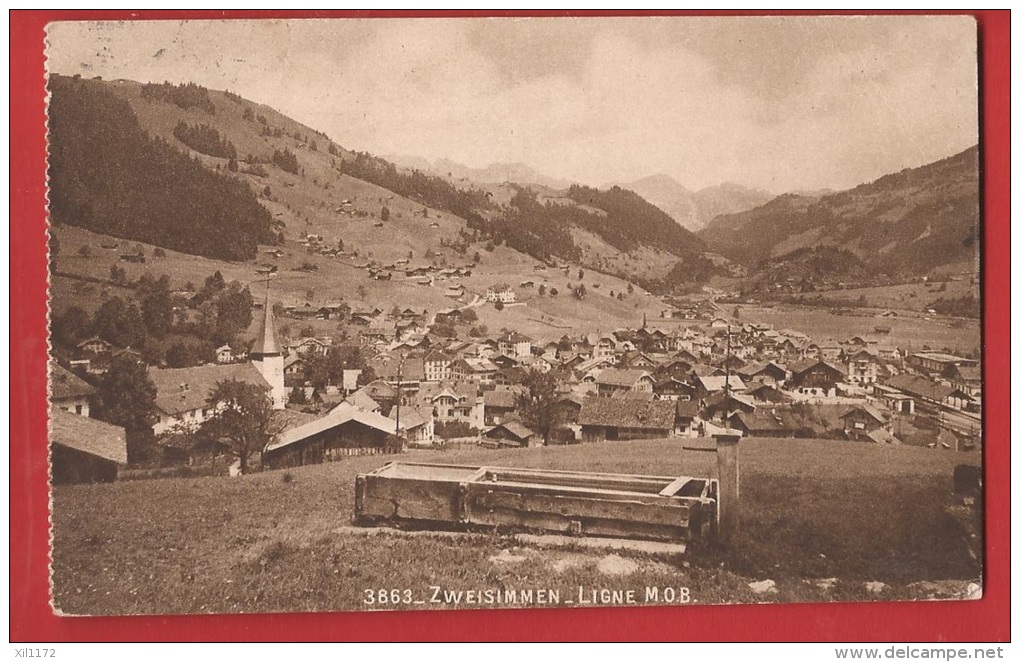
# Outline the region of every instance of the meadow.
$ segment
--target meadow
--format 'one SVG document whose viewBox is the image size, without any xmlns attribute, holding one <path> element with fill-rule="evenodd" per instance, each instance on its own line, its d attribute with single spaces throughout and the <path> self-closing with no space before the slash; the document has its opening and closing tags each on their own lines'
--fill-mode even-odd
<svg viewBox="0 0 1020 662">
<path fill-rule="evenodd" d="M 181 478 L 56 487 L 53 493 L 53 582 L 55 607 L 68 614 L 124 614 L 354 610 L 395 607 L 367 603 L 366 591 L 401 589 L 425 599 L 432 585 L 453 591 L 475 589 L 548 589 L 575 597 L 579 586 L 614 589 L 654 586 L 689 587 L 692 603 L 914 599 L 961 597 L 969 582 L 980 582 L 981 566 L 969 556 L 963 530 L 945 509 L 952 503 L 952 470 L 957 463 L 978 464 L 979 455 L 906 447 L 882 447 L 821 440 L 749 439 L 741 442 L 743 528 L 739 541 L 728 550 L 697 540 L 681 555 L 653 557 L 638 551 L 601 552 L 574 546 L 541 550 L 499 530 L 457 535 L 373 530 L 374 535 L 351 530 L 355 475 L 373 470 L 393 457 L 374 456 L 234 478 Z M 684 450 L 685 441 L 670 439 L 492 451 L 481 449 L 410 452 L 397 459 L 664 475 L 714 476 L 715 454 Z M 776 591 L 757 595 L 748 584 L 767 579 L 776 582 Z M 455 604 L 426 602 L 396 608 L 452 608 Z M 883 582 L 881 594 L 868 591 L 866 582 Z"/>
</svg>

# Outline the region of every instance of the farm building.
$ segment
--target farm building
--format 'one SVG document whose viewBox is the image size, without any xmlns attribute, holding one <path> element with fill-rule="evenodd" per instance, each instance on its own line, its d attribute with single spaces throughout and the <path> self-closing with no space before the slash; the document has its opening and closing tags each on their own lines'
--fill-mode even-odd
<svg viewBox="0 0 1020 662">
<path fill-rule="evenodd" d="M 775 386 L 783 384 L 787 378 L 787 374 L 784 368 L 773 362 L 755 363 L 744 366 L 736 370 L 736 374 L 742 378 L 745 382 L 754 381 Z"/>
<path fill-rule="evenodd" d="M 401 451 L 401 445 L 395 434 L 396 430 L 395 421 L 374 412 L 365 411 L 348 402 L 344 402 L 322 417 L 282 433 L 277 440 L 266 447 L 262 454 L 262 463 L 265 468 L 275 469 L 319 463 L 336 460 L 348 455 L 396 452 Z"/>
<path fill-rule="evenodd" d="M 127 463 L 126 433 L 123 428 L 53 407 L 50 414 L 50 440 L 52 467 L 52 479 L 55 484 L 109 482 L 116 480 L 119 467 Z"/>
<path fill-rule="evenodd" d="M 90 416 L 89 400 L 95 392 L 94 388 L 84 381 L 58 364 L 50 361 L 50 403 L 55 407 L 86 418 Z"/>
<path fill-rule="evenodd" d="M 599 373 L 595 379 L 598 395 L 602 397 L 608 397 L 620 391 L 639 391 L 651 394 L 653 390 L 653 381 L 649 372 L 639 369 L 606 368 Z"/>
<path fill-rule="evenodd" d="M 844 433 L 849 439 L 857 441 L 877 441 L 881 436 L 872 439 L 869 435 L 878 430 L 889 432 L 891 418 L 884 412 L 869 404 L 851 407 L 841 418 L 844 426 Z"/>
<path fill-rule="evenodd" d="M 712 394 L 705 398 L 702 415 L 703 419 L 723 421 L 733 412 L 753 412 L 756 408 L 755 404 L 742 394 L 728 393 L 723 390 Z"/>
<path fill-rule="evenodd" d="M 498 425 L 506 420 L 508 415 L 515 412 L 517 399 L 524 389 L 516 386 L 498 386 L 494 389 L 484 393 L 484 425 Z"/>
<path fill-rule="evenodd" d="M 790 389 L 803 394 L 829 396 L 835 395 L 836 386 L 844 381 L 845 374 L 841 366 L 822 360 L 810 359 L 790 366 L 791 376 L 788 385 Z"/>
<path fill-rule="evenodd" d="M 638 401 L 630 399 L 620 399 L 595 397 L 585 399 L 577 418 L 582 430 L 582 437 L 585 442 L 666 437 L 674 435 L 676 426 L 676 403 L 669 401 Z"/>
<path fill-rule="evenodd" d="M 732 415 L 729 420 L 732 427 L 741 432 L 744 436 L 765 437 L 795 437 L 801 427 L 793 419 L 789 412 L 785 410 L 763 411 L 739 412 Z"/>
<path fill-rule="evenodd" d="M 699 419 L 699 403 L 692 401 L 678 401 L 676 404 L 676 419 L 675 428 L 677 436 L 683 436 L 694 437 L 699 435 L 701 426 Z"/>
<path fill-rule="evenodd" d="M 529 429 L 519 422 L 511 421 L 497 425 L 486 432 L 484 436 L 489 439 L 499 440 L 505 442 L 510 442 L 514 445 L 525 447 L 530 446 L 542 445 L 542 437 Z"/>
<path fill-rule="evenodd" d="M 236 380 L 257 385 L 269 391 L 269 384 L 252 363 L 208 365 L 186 368 L 168 369 L 150 368 L 147 374 L 157 388 L 155 404 L 157 420 L 153 427 L 154 434 L 158 435 L 181 426 L 196 427 L 210 418 L 214 412 L 214 405 L 209 402 L 209 398 L 220 381 Z"/>
<path fill-rule="evenodd" d="M 399 424 L 396 435 L 409 444 L 422 445 L 431 445 L 435 442 L 434 423 L 434 418 L 431 411 L 410 407 L 403 407 L 399 408 L 393 407 L 390 411 L 389 418 L 393 419 L 395 426 Z M 396 420 L 399 412 L 399 422 Z"/>
</svg>

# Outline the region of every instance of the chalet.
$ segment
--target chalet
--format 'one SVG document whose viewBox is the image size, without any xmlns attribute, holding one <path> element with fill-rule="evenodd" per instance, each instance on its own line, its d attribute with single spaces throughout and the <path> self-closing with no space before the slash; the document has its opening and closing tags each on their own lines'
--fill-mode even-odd
<svg viewBox="0 0 1020 662">
<path fill-rule="evenodd" d="M 740 431 L 743 436 L 758 437 L 794 437 L 801 433 L 801 427 L 796 423 L 788 410 L 776 409 L 770 411 L 760 410 L 749 412 L 738 412 L 732 415 L 729 420 L 732 428 Z"/>
<path fill-rule="evenodd" d="M 77 376 L 51 360 L 50 365 L 50 402 L 54 409 L 58 409 L 87 418 L 90 414 L 90 400 L 94 395 L 96 391 L 93 387 Z"/>
<path fill-rule="evenodd" d="M 735 355 L 730 355 L 715 364 L 718 367 L 724 370 L 728 369 L 731 374 L 738 373 L 740 369 L 746 366 L 747 362 Z"/>
<path fill-rule="evenodd" d="M 649 370 L 654 370 L 658 367 L 659 363 L 645 353 L 634 350 L 623 353 L 618 359 L 617 366 L 621 368 Z"/>
<path fill-rule="evenodd" d="M 657 379 L 653 384 L 653 392 L 658 399 L 665 400 L 670 400 L 683 402 L 692 400 L 696 392 L 696 388 L 681 380 L 671 377 Z"/>
<path fill-rule="evenodd" d="M 50 411 L 49 426 L 49 438 L 52 468 L 52 480 L 54 484 L 107 482 L 115 482 L 119 467 L 126 465 L 128 460 L 125 429 L 120 427 L 73 413 L 54 406 Z"/>
<path fill-rule="evenodd" d="M 751 363 L 740 368 L 735 372 L 746 382 L 753 381 L 774 386 L 781 385 L 786 381 L 787 376 L 786 369 L 774 362 L 769 362 L 765 363 Z"/>
<path fill-rule="evenodd" d="M 403 407 L 399 408 L 393 407 L 390 412 L 389 418 L 393 419 L 396 427 L 398 423 L 397 418 L 399 412 L 399 424 L 396 435 L 409 444 L 422 445 L 430 445 L 435 442 L 434 419 L 431 410 L 411 407 Z"/>
<path fill-rule="evenodd" d="M 377 379 L 362 387 L 359 391 L 373 400 L 374 402 L 379 403 L 381 409 L 388 410 L 394 406 L 398 399 L 398 393 L 396 388 L 382 379 Z"/>
<path fill-rule="evenodd" d="M 366 452 L 398 452 L 401 448 L 400 440 L 396 436 L 395 421 L 376 413 L 363 410 L 345 401 L 322 417 L 284 432 L 262 452 L 262 465 L 270 470 L 319 463 L 336 460 L 348 455 Z"/>
<path fill-rule="evenodd" d="M 873 384 L 888 376 L 889 372 L 884 361 L 867 350 L 861 349 L 848 355 L 844 363 L 846 367 L 848 381 L 855 384 Z"/>
<path fill-rule="evenodd" d="M 494 389 L 485 393 L 483 398 L 484 414 L 484 425 L 497 425 L 507 420 L 507 418 L 517 410 L 517 399 L 524 391 L 523 387 L 516 386 L 510 387 L 502 387 L 498 386 Z"/>
<path fill-rule="evenodd" d="M 77 345 L 78 351 L 84 354 L 93 355 L 98 355 L 110 353 L 112 349 L 112 345 L 108 342 L 97 336 L 83 341 Z"/>
<path fill-rule="evenodd" d="M 315 355 L 324 356 L 328 353 L 331 343 L 314 337 L 306 337 L 288 346 L 288 350 L 291 354 L 306 355 Z"/>
<path fill-rule="evenodd" d="M 614 356 L 620 344 L 614 336 L 606 334 L 600 336 L 590 337 L 588 341 L 592 349 L 592 358 L 596 359 Z"/>
<path fill-rule="evenodd" d="M 451 378 L 456 381 L 468 380 L 481 384 L 492 384 L 498 368 L 493 362 L 487 359 L 475 357 L 466 357 L 454 360 L 451 369 Z"/>
<path fill-rule="evenodd" d="M 716 420 L 724 423 L 733 412 L 754 412 L 757 406 L 743 395 L 718 391 L 705 398 L 702 413 L 702 417 L 706 420 Z"/>
<path fill-rule="evenodd" d="M 676 428 L 676 403 L 668 401 L 637 401 L 626 399 L 602 398 L 587 398 L 582 405 L 578 419 L 582 432 L 582 437 L 585 442 L 647 438 L 656 438 L 674 436 Z"/>
<path fill-rule="evenodd" d="M 726 376 L 697 376 L 694 380 L 693 386 L 695 387 L 695 399 L 701 400 L 712 394 L 722 392 L 727 390 L 731 392 L 741 392 L 746 390 L 746 386 L 739 376 L 731 375 L 727 378 Z"/>
<path fill-rule="evenodd" d="M 762 383 L 752 382 L 747 385 L 748 389 L 743 394 L 748 398 L 755 402 L 759 402 L 778 403 L 790 401 L 790 397 L 771 384 L 767 383 Z"/>
<path fill-rule="evenodd" d="M 886 413 L 869 404 L 851 407 L 842 417 L 844 434 L 850 439 L 856 441 L 876 441 L 868 436 L 876 430 L 884 430 L 891 433 L 891 419 Z"/>
<path fill-rule="evenodd" d="M 454 286 L 450 286 L 445 289 L 444 294 L 447 297 L 456 299 L 462 296 L 466 293 L 466 288 L 461 284 L 459 284 Z"/>
<path fill-rule="evenodd" d="M 228 345 L 224 345 L 216 348 L 216 357 L 217 363 L 229 363 L 233 361 L 233 357 L 232 348 Z"/>
<path fill-rule="evenodd" d="M 206 365 L 194 367 L 173 369 L 149 368 L 148 375 L 156 388 L 155 411 L 157 419 L 153 427 L 154 434 L 159 435 L 177 428 L 199 426 L 214 414 L 216 405 L 209 400 L 218 383 L 223 381 L 236 380 L 259 386 L 269 391 L 270 385 L 252 362 L 242 364 Z"/>
<path fill-rule="evenodd" d="M 488 288 L 485 294 L 485 300 L 492 303 L 500 302 L 504 304 L 516 302 L 516 294 L 514 290 L 507 285 L 498 285 L 493 287 Z"/>
<path fill-rule="evenodd" d="M 498 440 L 505 443 L 502 445 L 510 445 L 522 447 L 533 446 L 541 446 L 543 441 L 540 435 L 529 429 L 519 422 L 515 421 L 508 422 L 499 424 L 485 432 L 484 436 L 489 439 Z"/>
<path fill-rule="evenodd" d="M 283 367 L 285 383 L 288 386 L 298 385 L 303 384 L 306 364 L 304 356 L 297 354 L 291 354 L 284 359 L 284 367 Z"/>
<path fill-rule="evenodd" d="M 691 437 L 700 436 L 703 427 L 699 419 L 699 403 L 692 401 L 678 401 L 676 404 L 676 421 L 675 426 L 676 434 L 680 436 Z"/>
<path fill-rule="evenodd" d="M 382 405 L 371 397 L 365 389 L 359 389 L 348 396 L 345 401 L 365 411 L 380 413 L 382 412 Z"/>
<path fill-rule="evenodd" d="M 597 390 L 599 397 L 607 397 L 619 391 L 642 391 L 651 394 L 653 390 L 653 381 L 650 373 L 644 370 L 632 369 L 606 368 L 599 373 L 596 378 Z"/>
<path fill-rule="evenodd" d="M 789 366 L 791 376 L 787 385 L 789 389 L 801 394 L 819 396 L 835 396 L 837 385 L 845 380 L 845 374 L 841 366 L 818 359 L 810 359 Z"/>
<path fill-rule="evenodd" d="M 469 427 L 480 430 L 484 427 L 484 399 L 478 395 L 477 387 L 474 383 L 454 382 L 430 383 L 423 384 L 418 395 L 418 401 L 422 407 L 431 407 L 436 420 L 443 423 L 458 422 L 466 423 Z"/>
<path fill-rule="evenodd" d="M 579 415 L 585 398 L 573 393 L 569 393 L 561 397 L 557 403 L 557 406 L 559 422 L 564 425 L 576 425 L 579 419 Z"/>
</svg>

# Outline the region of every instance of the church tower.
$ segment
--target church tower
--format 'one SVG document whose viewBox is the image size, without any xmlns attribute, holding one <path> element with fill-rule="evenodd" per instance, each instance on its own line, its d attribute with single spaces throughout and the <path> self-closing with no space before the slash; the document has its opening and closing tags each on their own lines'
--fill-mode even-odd
<svg viewBox="0 0 1020 662">
<path fill-rule="evenodd" d="M 259 332 L 250 354 L 250 358 L 256 369 L 260 372 L 271 388 L 270 394 L 272 398 L 274 409 L 283 410 L 286 403 L 286 391 L 284 383 L 284 364 L 283 349 L 277 333 L 274 316 L 270 305 L 267 286 L 266 299 L 264 309 L 263 323 L 259 326 Z"/>
</svg>

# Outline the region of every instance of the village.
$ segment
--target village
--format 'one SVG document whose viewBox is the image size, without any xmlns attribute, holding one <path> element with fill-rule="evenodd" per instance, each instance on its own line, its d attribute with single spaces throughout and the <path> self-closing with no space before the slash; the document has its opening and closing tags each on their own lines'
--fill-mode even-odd
<svg viewBox="0 0 1020 662">
<path fill-rule="evenodd" d="M 980 450 L 981 372 L 976 360 L 937 351 L 909 352 L 888 342 L 888 326 L 878 325 L 874 334 L 840 339 L 813 339 L 801 332 L 719 316 L 722 309 L 710 299 L 687 305 L 666 305 L 657 320 L 645 318 L 631 328 L 539 341 L 510 328 L 482 337 L 475 309 L 516 305 L 516 288 L 501 283 L 473 296 L 455 285 L 457 298 L 471 302 L 433 312 L 407 307 L 352 309 L 346 304 L 290 306 L 256 301 L 257 335 L 249 348 L 218 347 L 215 362 L 192 367 L 173 368 L 142 365 L 155 390 L 151 429 L 158 453 L 148 467 L 182 468 L 223 475 L 337 461 L 353 455 L 423 453 L 463 447 L 505 448 L 669 438 L 686 439 L 733 432 L 747 437 L 812 438 L 837 442 L 920 446 L 942 451 Z M 110 481 L 128 467 L 125 429 L 89 417 L 96 389 L 85 380 L 102 375 L 115 357 L 141 363 L 139 354 L 96 337 L 81 342 L 72 360 L 51 363 L 54 477 L 56 482 Z M 221 398 L 223 382 L 240 382 L 255 386 L 271 402 L 264 438 L 240 450 L 230 440 L 199 433 L 229 406 Z M 280 331 L 280 320 L 339 319 L 338 337 Z M 444 279 L 462 273 L 456 268 L 440 274 Z"/>
</svg>

